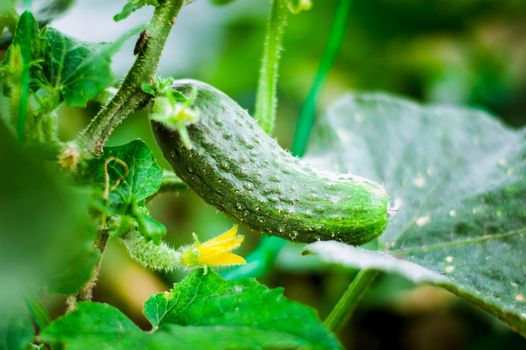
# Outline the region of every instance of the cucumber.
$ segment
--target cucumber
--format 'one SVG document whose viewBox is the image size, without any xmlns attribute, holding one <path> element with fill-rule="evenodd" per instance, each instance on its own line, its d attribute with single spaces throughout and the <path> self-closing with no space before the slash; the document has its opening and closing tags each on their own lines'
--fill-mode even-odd
<svg viewBox="0 0 526 350">
<path fill-rule="evenodd" d="M 158 144 L 177 175 L 207 202 L 255 230 L 302 242 L 310 242 L 318 240 L 337 240 L 352 244 L 362 244 L 379 236 L 388 225 L 388 196 L 382 186 L 367 179 L 349 174 L 336 174 L 320 171 L 308 165 L 281 148 L 275 140 L 267 135 L 250 115 L 228 96 L 211 86 L 202 82 L 191 80 L 180 80 L 175 82 L 173 88 L 185 95 L 195 94 L 192 108 L 199 113 L 199 120 L 187 126 L 187 131 L 192 147 L 186 147 L 179 133 L 166 122 L 150 121 Z"/>
</svg>

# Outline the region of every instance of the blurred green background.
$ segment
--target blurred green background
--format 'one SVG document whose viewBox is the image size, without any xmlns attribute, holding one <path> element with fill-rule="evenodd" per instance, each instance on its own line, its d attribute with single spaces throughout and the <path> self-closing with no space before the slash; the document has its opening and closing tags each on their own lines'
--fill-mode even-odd
<svg viewBox="0 0 526 350">
<path fill-rule="evenodd" d="M 490 111 L 512 127 L 526 125 L 526 0 L 355 0 L 339 56 L 327 79 L 319 104 L 320 111 L 346 91 L 385 91 L 410 97 L 421 102 L 470 105 Z M 357 311 L 353 321 L 339 333 L 346 347 L 365 349 L 525 349 L 526 341 L 489 316 L 473 308 L 447 292 L 427 286 L 416 287 L 398 277 L 385 275 L 379 278 Z M 270 10 L 269 0 L 237 0 L 226 6 L 217 7 L 205 0 L 196 0 L 182 9 L 161 61 L 160 74 L 203 80 L 226 92 L 248 110 L 253 111 L 265 22 Z M 291 16 L 285 35 L 283 57 L 280 71 L 278 121 L 275 135 L 284 147 L 289 147 L 298 115 L 311 84 L 324 49 L 337 4 L 336 0 L 313 0 L 314 6 L 309 12 Z M 300 257 L 301 246 L 290 244 L 281 253 L 274 269 L 260 280 L 271 287 L 284 286 L 286 296 L 317 308 L 321 317 L 326 316 L 355 273 L 320 263 L 315 257 Z M 184 274 L 155 274 L 132 263 L 120 244 L 113 242 L 105 254 L 100 282 L 96 290 L 96 299 L 114 304 L 141 324 L 146 324 L 141 313 L 142 304 L 150 294 L 167 288 Z M 189 191 L 163 195 L 151 203 L 152 214 L 169 228 L 168 240 L 175 245 L 191 242 L 191 233 L 195 232 L 203 239 L 217 234 L 230 227 L 232 222 Z M 147 22 L 152 11 L 147 8 L 135 13 L 127 21 L 114 23 L 112 19 L 125 2 L 118 0 L 77 0 L 76 4 L 52 25 L 67 34 L 88 41 L 112 41 L 130 28 Z M 125 122 L 112 136 L 110 143 L 116 145 L 140 137 L 152 146 L 160 162 L 166 166 L 153 140 L 145 113 L 138 113 Z M 62 138 L 71 140 L 101 106 L 94 103 L 85 110 L 61 109 Z M 120 79 L 133 61 L 133 42 L 129 42 L 115 58 L 113 70 Z M 247 239 L 241 250 L 244 256 L 257 245 L 258 235 L 242 227 Z M 56 315 L 63 311 L 63 300 L 49 295 L 47 302 Z"/>
</svg>

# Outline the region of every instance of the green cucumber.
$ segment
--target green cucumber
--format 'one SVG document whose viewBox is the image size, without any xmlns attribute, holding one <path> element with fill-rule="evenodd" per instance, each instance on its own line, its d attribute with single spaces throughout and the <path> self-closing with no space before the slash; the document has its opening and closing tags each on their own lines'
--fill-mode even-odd
<svg viewBox="0 0 526 350">
<path fill-rule="evenodd" d="M 388 197 L 383 187 L 373 181 L 349 174 L 332 174 L 315 169 L 281 148 L 275 140 L 267 135 L 250 115 L 233 100 L 212 86 L 193 80 L 180 80 L 175 82 L 173 88 L 185 95 L 193 94 L 195 98 L 191 107 L 199 114 L 199 120 L 187 126 L 187 131 L 192 147 L 186 147 L 178 131 L 167 122 L 151 121 L 153 131 L 165 157 L 174 169 L 175 173 L 206 201 L 255 230 L 293 240 L 304 242 L 333 239 L 352 244 L 362 244 L 379 236 L 388 225 Z"/>
</svg>

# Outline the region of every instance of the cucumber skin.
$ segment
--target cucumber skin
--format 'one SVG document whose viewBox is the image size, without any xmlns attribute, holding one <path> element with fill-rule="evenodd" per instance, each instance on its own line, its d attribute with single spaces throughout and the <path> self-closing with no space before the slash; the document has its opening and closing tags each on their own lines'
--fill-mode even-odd
<svg viewBox="0 0 526 350">
<path fill-rule="evenodd" d="M 382 186 L 372 181 L 353 175 L 337 175 L 316 170 L 284 150 L 260 128 L 254 119 L 234 101 L 220 91 L 205 83 L 192 80 L 179 80 L 174 83 L 174 88 L 187 96 L 194 89 L 198 94 L 192 106 L 200 115 L 199 121 L 186 127 L 193 146 L 190 150 L 184 146 L 178 132 L 157 121 L 152 120 L 151 125 L 157 141 L 176 174 L 207 202 L 257 231 L 301 242 L 311 242 L 319 240 L 336 240 L 352 244 L 362 244 L 376 238 L 386 229 L 388 222 L 388 197 Z"/>
</svg>

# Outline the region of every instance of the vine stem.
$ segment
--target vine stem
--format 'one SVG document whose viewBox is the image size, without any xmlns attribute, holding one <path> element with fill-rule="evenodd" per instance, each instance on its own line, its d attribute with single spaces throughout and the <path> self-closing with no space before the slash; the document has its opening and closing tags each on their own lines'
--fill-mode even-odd
<svg viewBox="0 0 526 350">
<path fill-rule="evenodd" d="M 272 5 L 270 18 L 267 24 L 263 55 L 257 91 L 255 111 L 255 118 L 259 124 L 268 135 L 272 134 L 275 125 L 277 102 L 277 93 L 278 71 L 284 33 L 285 27 L 287 22 L 288 8 L 288 0 L 273 0 Z"/>
<path fill-rule="evenodd" d="M 108 232 L 106 228 L 101 228 L 97 233 L 97 238 L 95 242 L 95 247 L 99 250 L 100 254 L 98 261 L 91 273 L 90 279 L 88 281 L 76 295 L 72 295 L 67 298 L 68 311 L 75 310 L 77 301 L 91 301 L 93 294 L 93 290 L 97 283 L 102 262 L 102 258 L 105 251 L 106 246 L 109 236 Z"/>
<path fill-rule="evenodd" d="M 134 64 L 125 78 L 117 93 L 107 105 L 103 107 L 86 128 L 80 134 L 76 144 L 82 156 L 99 156 L 107 139 L 114 129 L 118 125 L 133 112 L 147 104 L 151 96 L 140 89 L 143 83 L 152 83 L 158 67 L 159 60 L 168 36 L 178 13 L 183 4 L 183 0 L 165 0 L 160 2 L 160 6 L 156 7 L 151 21 L 148 26 L 147 33 L 148 38 L 144 49 L 139 54 Z"/>
<path fill-rule="evenodd" d="M 366 291 L 378 275 L 378 271 L 372 270 L 361 270 L 352 281 L 349 285 L 347 289 L 338 301 L 324 322 L 324 325 L 330 330 L 334 332 L 338 331 L 348 320 L 359 302 Z"/>
</svg>

